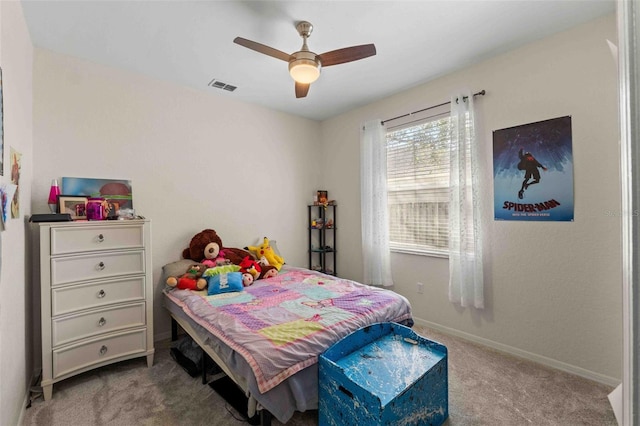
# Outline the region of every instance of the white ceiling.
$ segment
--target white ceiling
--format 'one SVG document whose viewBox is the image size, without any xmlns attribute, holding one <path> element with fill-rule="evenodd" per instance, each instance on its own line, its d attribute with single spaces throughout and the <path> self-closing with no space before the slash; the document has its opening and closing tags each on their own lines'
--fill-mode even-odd
<svg viewBox="0 0 640 426">
<path fill-rule="evenodd" d="M 615 11 L 615 0 L 456 1 L 291 1 L 83 0 L 22 0 L 26 20 L 34 46 L 136 72 L 210 93 L 214 96 L 225 96 L 317 120 L 321 120 L 380 99 L 529 42 Z M 235 44 L 232 39 L 239 36 L 291 53 L 300 49 L 302 41 L 295 28 L 295 22 L 309 20 L 315 28 L 308 42 L 310 50 L 319 54 L 347 46 L 374 43 L 377 49 L 376 56 L 323 69 L 319 80 L 312 84 L 307 98 L 296 99 L 286 63 Z M 207 86 L 213 78 L 237 87 L 233 93 Z"/>
</svg>

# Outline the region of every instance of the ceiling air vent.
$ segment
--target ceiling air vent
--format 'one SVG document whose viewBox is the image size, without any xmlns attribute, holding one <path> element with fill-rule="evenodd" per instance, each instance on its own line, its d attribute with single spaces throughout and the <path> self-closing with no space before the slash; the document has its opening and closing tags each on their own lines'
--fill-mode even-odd
<svg viewBox="0 0 640 426">
<path fill-rule="evenodd" d="M 220 81 L 216 79 L 212 79 L 208 84 L 208 86 L 233 92 L 237 87 Z"/>
</svg>

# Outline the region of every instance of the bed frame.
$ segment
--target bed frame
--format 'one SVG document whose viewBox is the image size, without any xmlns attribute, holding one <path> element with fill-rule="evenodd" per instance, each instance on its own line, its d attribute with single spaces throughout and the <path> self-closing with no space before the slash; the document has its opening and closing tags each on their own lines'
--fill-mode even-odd
<svg viewBox="0 0 640 426">
<path fill-rule="evenodd" d="M 202 374 L 202 384 L 205 385 L 209 383 L 207 376 L 207 360 L 209 356 L 223 372 L 212 376 L 211 381 L 217 380 L 225 376 L 229 377 L 246 395 L 248 390 L 248 386 L 244 377 L 234 374 L 216 352 L 202 341 L 193 327 L 185 320 L 176 316 L 169 312 L 171 319 L 171 341 L 178 341 L 178 325 L 196 342 L 203 352 L 201 364 Z M 272 417 L 271 413 L 263 407 L 258 410 L 258 403 L 251 393 L 248 399 L 246 416 L 251 419 L 259 413 L 260 425 L 265 426 L 270 426 Z"/>
</svg>

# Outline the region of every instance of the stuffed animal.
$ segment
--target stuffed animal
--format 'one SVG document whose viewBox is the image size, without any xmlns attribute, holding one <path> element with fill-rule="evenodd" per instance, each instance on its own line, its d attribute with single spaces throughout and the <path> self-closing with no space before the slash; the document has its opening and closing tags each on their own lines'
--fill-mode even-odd
<svg viewBox="0 0 640 426">
<path fill-rule="evenodd" d="M 244 287 L 246 287 L 251 286 L 254 282 L 254 276 L 249 272 L 241 272 L 242 276 L 242 282 Z"/>
<path fill-rule="evenodd" d="M 263 267 L 262 266 L 262 270 L 259 279 L 265 279 L 276 276 L 278 273 L 278 269 L 274 266 L 268 265 Z"/>
<path fill-rule="evenodd" d="M 263 243 L 259 246 L 250 246 L 246 248 L 254 254 L 257 259 L 261 259 L 263 257 L 267 260 L 268 264 L 275 267 L 279 271 L 284 263 L 285 263 L 283 258 L 277 254 L 275 252 L 271 246 L 268 238 L 264 237 Z"/>
<path fill-rule="evenodd" d="M 205 229 L 194 236 L 191 240 L 189 247 L 183 250 L 182 256 L 186 259 L 191 259 L 198 262 L 203 263 L 211 267 L 230 262 L 231 264 L 238 265 L 247 256 L 253 256 L 248 251 L 237 248 L 227 248 L 223 247 L 222 241 L 214 229 Z"/>
<path fill-rule="evenodd" d="M 166 284 L 171 287 L 177 287 L 178 289 L 203 290 L 207 285 L 207 281 L 202 276 L 206 268 L 205 265 L 196 263 L 189 266 L 188 270 L 184 274 L 179 277 L 175 277 L 171 276 L 166 279 Z"/>
<path fill-rule="evenodd" d="M 235 292 L 242 291 L 244 287 L 242 274 L 239 271 L 240 267 L 236 265 L 224 265 L 206 269 L 203 276 L 206 278 L 208 285 L 208 295 L 212 295 L 229 292 Z"/>
<path fill-rule="evenodd" d="M 262 267 L 260 263 L 256 261 L 250 256 L 246 256 L 239 265 L 241 267 L 240 272 L 245 273 L 250 273 L 254 280 L 256 280 L 259 278 Z"/>
</svg>

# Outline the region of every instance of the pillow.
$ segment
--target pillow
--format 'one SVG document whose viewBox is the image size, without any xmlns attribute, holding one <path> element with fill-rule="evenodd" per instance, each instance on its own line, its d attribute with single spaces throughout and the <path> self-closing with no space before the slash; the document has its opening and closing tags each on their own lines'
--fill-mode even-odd
<svg viewBox="0 0 640 426">
<path fill-rule="evenodd" d="M 166 283 L 167 278 L 172 276 L 174 277 L 178 277 L 184 274 L 192 264 L 197 263 L 192 260 L 188 259 L 184 259 L 169 263 L 163 266 L 162 271 L 162 282 Z"/>
<path fill-rule="evenodd" d="M 208 295 L 212 295 L 229 292 L 235 292 L 242 291 L 244 288 L 242 280 L 242 274 L 239 272 L 240 268 L 238 265 L 224 265 L 207 269 L 203 275 L 203 277 L 208 281 Z"/>
</svg>

